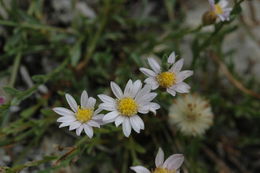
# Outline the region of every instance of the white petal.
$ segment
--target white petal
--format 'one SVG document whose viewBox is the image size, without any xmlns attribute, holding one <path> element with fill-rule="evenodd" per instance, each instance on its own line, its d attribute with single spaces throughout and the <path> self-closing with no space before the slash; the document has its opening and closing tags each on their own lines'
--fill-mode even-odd
<svg viewBox="0 0 260 173">
<path fill-rule="evenodd" d="M 136 119 L 137 122 L 138 120 L 140 127 L 140 129 L 144 130 L 145 127 L 144 124 L 143 120 L 137 115 L 133 117 Z"/>
<path fill-rule="evenodd" d="M 95 114 L 92 119 L 95 120 L 100 120 L 101 119 L 102 120 L 104 116 L 103 114 Z"/>
<path fill-rule="evenodd" d="M 101 112 L 103 110 L 99 108 L 95 110 L 93 116 L 95 116 Z"/>
<path fill-rule="evenodd" d="M 184 156 L 181 154 L 173 154 L 175 155 L 171 155 L 165 162 L 164 161 L 163 168 L 167 168 L 167 169 L 171 170 L 175 169 L 176 170 L 180 168 L 183 163 L 184 159 Z"/>
<path fill-rule="evenodd" d="M 154 113 L 155 114 L 156 114 L 156 110 L 160 108 L 160 105 L 156 103 L 151 102 L 148 104 L 144 105 L 140 105 L 138 111 L 139 112 L 143 114 L 146 114 L 150 111 Z"/>
<path fill-rule="evenodd" d="M 229 3 L 225 0 L 220 0 L 218 4 L 223 8 L 225 8 L 228 4 Z"/>
<path fill-rule="evenodd" d="M 88 108 L 92 108 L 90 109 L 94 108 L 96 101 L 96 99 L 92 97 L 89 97 L 88 102 L 86 106 Z"/>
<path fill-rule="evenodd" d="M 225 21 L 226 20 L 225 16 L 221 15 L 218 15 L 218 17 L 219 17 L 221 21 Z"/>
<path fill-rule="evenodd" d="M 90 120 L 86 123 L 90 126 L 100 128 L 100 124 L 97 122 L 93 120 Z"/>
<path fill-rule="evenodd" d="M 78 106 L 74 98 L 69 94 L 65 94 L 66 99 L 69 105 L 74 112 L 77 112 Z"/>
<path fill-rule="evenodd" d="M 123 124 L 122 123 L 123 132 L 126 137 L 130 137 L 129 136 L 131 133 L 131 124 L 130 126 L 129 118 L 125 118 Z"/>
<path fill-rule="evenodd" d="M 112 97 L 102 94 L 101 94 L 97 96 L 101 99 L 100 100 L 104 102 L 115 103 L 115 101 Z"/>
<path fill-rule="evenodd" d="M 151 86 L 152 85 L 146 84 L 137 94 L 135 98 L 136 102 L 137 101 L 143 97 L 144 95 L 148 94 L 151 90 Z"/>
<path fill-rule="evenodd" d="M 179 73 L 183 65 L 184 61 L 184 59 L 183 58 L 179 60 L 171 67 L 170 71 L 176 74 Z"/>
<path fill-rule="evenodd" d="M 93 128 L 89 126 L 86 124 L 84 124 L 84 130 L 88 137 L 91 138 L 93 137 Z"/>
<path fill-rule="evenodd" d="M 173 64 L 175 61 L 175 56 L 176 58 L 175 53 L 174 51 L 173 51 L 168 58 L 167 62 L 170 64 Z"/>
<path fill-rule="evenodd" d="M 142 166 L 133 166 L 131 167 L 129 168 L 137 173 L 151 173 L 148 169 Z"/>
<path fill-rule="evenodd" d="M 139 80 L 138 80 L 134 82 L 133 85 L 132 90 L 131 88 L 130 97 L 131 95 L 133 99 L 134 98 L 139 90 L 142 88 L 142 82 Z"/>
<path fill-rule="evenodd" d="M 134 130 L 135 131 L 138 133 L 140 133 L 140 127 L 141 129 L 140 124 L 138 120 L 138 119 L 133 118 L 136 116 L 133 116 L 128 119 L 130 119 L 130 123 L 132 127 Z"/>
<path fill-rule="evenodd" d="M 160 73 L 161 71 L 159 63 L 153 58 L 148 58 L 148 62 L 150 66 L 153 70 L 155 73 Z"/>
<path fill-rule="evenodd" d="M 60 115 L 65 116 L 73 116 L 76 114 L 70 110 L 66 108 L 60 107 L 56 107 L 52 109 L 54 110 L 53 111 Z"/>
<path fill-rule="evenodd" d="M 116 110 L 116 105 L 114 103 L 110 103 L 106 102 L 108 103 L 103 103 L 99 105 L 99 108 L 103 110 L 112 111 Z"/>
<path fill-rule="evenodd" d="M 77 121 L 73 122 L 72 122 L 69 128 L 69 130 L 73 130 L 79 127 L 80 127 L 81 123 Z"/>
<path fill-rule="evenodd" d="M 61 124 L 60 124 L 59 128 L 65 127 L 66 126 L 70 126 L 71 124 L 71 122 L 65 122 Z"/>
<path fill-rule="evenodd" d="M 126 97 L 130 96 L 131 90 L 133 86 L 133 84 L 132 80 L 129 80 L 126 85 L 126 86 L 124 90 L 124 96 Z"/>
<path fill-rule="evenodd" d="M 226 8 L 228 9 L 224 9 L 224 14 L 222 15 L 224 19 L 224 20 L 229 21 L 230 19 L 230 14 L 232 10 L 232 8 Z"/>
<path fill-rule="evenodd" d="M 162 149 L 160 147 L 159 149 L 155 159 L 155 163 L 156 167 L 161 167 L 163 165 L 164 159 L 164 153 Z"/>
<path fill-rule="evenodd" d="M 176 94 L 176 91 L 174 89 L 168 88 L 167 87 L 167 92 L 173 96 L 177 95 Z"/>
<path fill-rule="evenodd" d="M 149 102 L 149 111 L 153 112 L 153 114 L 156 114 L 156 110 L 160 109 L 160 105 L 156 103 L 151 102 L 150 104 Z"/>
<path fill-rule="evenodd" d="M 76 118 L 73 116 L 63 116 L 59 118 L 58 117 L 57 122 L 72 122 L 76 121 Z"/>
<path fill-rule="evenodd" d="M 117 128 L 120 124 L 122 124 L 124 120 L 126 117 L 122 116 L 118 116 L 115 120 L 115 124 Z"/>
<path fill-rule="evenodd" d="M 145 68 L 140 68 L 139 70 L 147 76 L 150 77 L 155 77 L 156 75 L 157 74 L 153 71 L 149 69 Z"/>
<path fill-rule="evenodd" d="M 180 93 L 188 93 L 190 89 L 190 86 L 184 82 L 182 82 L 177 84 L 173 87 L 175 87 L 175 91 L 179 92 Z"/>
<path fill-rule="evenodd" d="M 107 121 L 114 120 L 119 114 L 119 112 L 117 111 L 113 111 L 108 113 L 104 116 L 103 121 Z"/>
<path fill-rule="evenodd" d="M 211 10 L 214 10 L 215 6 L 214 8 L 215 4 L 215 0 L 209 0 L 209 5 L 210 3 Z"/>
<path fill-rule="evenodd" d="M 123 93 L 121 89 L 115 82 L 111 82 L 110 84 L 112 91 L 117 98 L 119 99 L 123 97 Z"/>
<path fill-rule="evenodd" d="M 137 103 L 140 104 L 149 102 L 153 100 L 157 95 L 157 93 L 152 92 L 147 94 L 146 94 L 141 97 L 138 97 L 138 99 L 136 99 Z"/>
<path fill-rule="evenodd" d="M 178 73 L 176 79 L 177 77 L 176 82 L 178 83 L 193 75 L 193 71 L 189 70 L 186 70 L 182 71 Z"/>
<path fill-rule="evenodd" d="M 138 108 L 138 112 L 142 114 L 147 114 L 149 111 L 149 107 L 145 105 L 146 106 L 140 105 Z"/>
<path fill-rule="evenodd" d="M 77 136 L 81 136 L 80 135 L 83 129 L 83 125 L 82 125 L 76 129 L 76 132 Z"/>
<path fill-rule="evenodd" d="M 157 89 L 159 87 L 159 83 L 157 81 L 155 77 L 150 77 L 144 80 L 146 81 L 143 81 L 147 84 L 150 84 L 152 89 L 153 90 Z"/>
<path fill-rule="evenodd" d="M 88 95 L 86 91 L 84 90 L 81 95 L 81 107 L 86 108 L 88 101 Z"/>
<path fill-rule="evenodd" d="M 99 125 L 103 125 L 107 123 L 108 122 L 103 122 L 103 119 L 104 115 L 103 114 L 99 114 L 92 117 L 94 118 L 91 119 L 95 120 L 95 123 L 96 121 Z"/>
</svg>

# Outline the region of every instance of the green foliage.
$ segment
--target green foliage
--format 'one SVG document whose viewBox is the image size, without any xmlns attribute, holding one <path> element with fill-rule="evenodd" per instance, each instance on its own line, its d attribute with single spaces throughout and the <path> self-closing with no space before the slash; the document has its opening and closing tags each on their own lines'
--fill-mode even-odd
<svg viewBox="0 0 260 173">
<path fill-rule="evenodd" d="M 260 104 L 259 99 L 242 92 L 231 84 L 227 85 L 222 81 L 224 77 L 217 72 L 220 66 L 208 55 L 213 52 L 224 62 L 234 77 L 253 90 L 259 93 L 259 82 L 253 77 L 249 79 L 245 78 L 234 70 L 234 49 L 224 53 L 223 46 L 226 37 L 235 32 L 242 26 L 236 22 L 239 15 L 243 12 L 241 6 L 243 0 L 235 1 L 230 21 L 215 23 L 213 31 L 207 30 L 199 22 L 197 28 L 191 28 L 185 25 L 187 11 L 185 5 L 181 1 L 172 0 L 156 1 L 152 2 L 145 0 L 136 2 L 140 7 L 135 11 L 135 3 L 131 1 L 117 0 L 96 1 L 94 8 L 97 14 L 96 18 L 88 18 L 79 13 L 75 6 L 76 0 L 72 0 L 72 20 L 67 23 L 55 18 L 50 4 L 42 0 L 26 1 L 24 5 L 21 1 L 11 0 L 11 8 L 3 6 L 4 0 L 0 1 L 8 15 L 7 19 L 0 17 L 0 39 L 4 39 L 4 45 L 0 44 L 0 79 L 8 78 L 10 82 L 1 88 L 8 97 L 8 101 L 0 107 L 0 150 L 7 151 L 18 146 L 24 150 L 16 153 L 9 165 L 1 165 L 0 169 L 10 173 L 25 170 L 36 170 L 41 173 L 56 172 L 67 167 L 73 167 L 79 172 L 125 173 L 130 172 L 129 167 L 133 165 L 145 165 L 150 168 L 154 168 L 154 158 L 159 146 L 164 149 L 167 156 L 173 153 L 184 153 L 185 157 L 184 169 L 192 173 L 219 172 L 219 160 L 227 164 L 234 157 L 252 172 L 256 170 L 250 162 L 251 155 L 246 156 L 246 149 L 256 145 L 260 145 L 259 134 Z M 55 107 L 68 106 L 64 97 L 64 93 L 70 93 L 79 101 L 80 93 L 85 89 L 94 97 L 101 93 L 111 94 L 109 86 L 110 81 L 116 81 L 122 88 L 128 80 L 146 79 L 139 71 L 140 67 L 147 66 L 145 59 L 151 55 L 159 57 L 164 63 L 170 53 L 174 50 L 178 58 L 189 59 L 183 56 L 182 42 L 187 38 L 191 38 L 188 51 L 192 53 L 190 68 L 196 73 L 188 82 L 192 88 L 192 92 L 199 93 L 210 101 L 215 117 L 214 125 L 205 136 L 198 138 L 184 136 L 168 125 L 168 109 L 175 99 L 161 90 L 156 100 L 162 107 L 155 117 L 151 114 L 144 116 L 145 128 L 140 134 L 132 133 L 129 139 L 124 137 L 121 129 L 111 124 L 95 130 L 93 140 L 83 135 L 79 137 L 65 128 L 59 129 L 56 121 L 58 117 L 51 109 Z M 42 159 L 30 161 L 30 154 L 35 155 L 36 151 L 40 150 L 46 137 L 50 141 L 57 138 L 51 146 L 54 152 L 41 155 Z M 32 77 L 33 86 L 29 87 L 21 76 L 19 70 L 21 65 L 25 65 Z M 146 13 L 151 6 L 150 2 L 157 6 L 151 13 Z M 38 88 L 43 85 L 48 88 L 47 94 Z M 240 170 L 235 163 L 230 163 L 234 171 Z M 213 152 L 213 156 L 205 152 L 205 148 Z M 233 154 L 230 150 L 237 152 L 245 158 Z M 224 140 L 232 136 L 229 144 Z M 14 107 L 19 107 L 19 111 L 13 111 Z M 220 146 L 224 146 L 221 151 L 217 151 Z"/>
</svg>

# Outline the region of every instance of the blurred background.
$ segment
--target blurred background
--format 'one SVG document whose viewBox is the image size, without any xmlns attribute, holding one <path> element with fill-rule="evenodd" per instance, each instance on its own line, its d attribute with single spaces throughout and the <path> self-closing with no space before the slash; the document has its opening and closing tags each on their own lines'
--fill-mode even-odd
<svg viewBox="0 0 260 173">
<path fill-rule="evenodd" d="M 209 10 L 208 0 L 41 0 L 0 0 L 0 166 L 0 172 L 45 173 L 51 172 L 66 173 L 90 172 L 95 173 L 124 173 L 133 172 L 128 168 L 133 165 L 143 165 L 150 169 L 154 168 L 154 158 L 160 146 L 164 150 L 166 156 L 176 153 L 183 153 L 186 157 L 181 173 L 260 173 L 260 49 L 260 0 L 229 0 L 229 6 L 233 8 L 229 22 L 220 22 L 207 26 L 202 25 L 202 15 Z M 176 124 L 171 123 L 171 109 L 183 95 L 178 93 L 175 98 L 161 90 L 155 101 L 162 106 L 156 116 L 149 114 L 142 117 L 145 123 L 145 129 L 139 134 L 133 132 L 129 138 L 123 136 L 121 128 L 116 128 L 112 123 L 95 130 L 94 138 L 90 139 L 85 135 L 78 136 L 67 128 L 59 129 L 56 121 L 59 116 L 50 109 L 59 106 L 68 107 L 64 94 L 69 93 L 79 101 L 82 90 L 86 89 L 91 96 L 97 98 L 97 94 L 104 93 L 110 95 L 109 81 L 115 81 L 123 88 L 128 80 L 146 79 L 144 75 L 139 71 L 139 67 L 148 67 L 146 60 L 150 56 L 159 60 L 168 56 L 172 51 L 176 52 L 177 58 L 184 58 L 184 69 L 194 70 L 194 75 L 186 81 L 191 87 L 191 93 L 205 99 L 214 119 L 204 134 L 199 136 L 183 134 Z"/>
</svg>

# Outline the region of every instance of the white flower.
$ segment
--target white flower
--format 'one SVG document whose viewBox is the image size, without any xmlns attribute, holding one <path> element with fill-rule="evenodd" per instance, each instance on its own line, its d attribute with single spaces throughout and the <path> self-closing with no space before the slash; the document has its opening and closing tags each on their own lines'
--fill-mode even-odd
<svg viewBox="0 0 260 173">
<path fill-rule="evenodd" d="M 158 88 L 159 86 L 165 88 L 166 88 L 167 92 L 174 96 L 176 95 L 176 92 L 183 93 L 188 93 L 190 89 L 190 86 L 184 82 L 182 81 L 192 75 L 193 75 L 193 71 L 190 70 L 180 71 L 183 65 L 184 60 L 182 59 L 178 60 L 175 64 L 175 54 L 173 51 L 170 56 L 168 58 L 168 63 L 172 66 L 166 71 L 162 71 L 160 64 L 154 59 L 152 58 L 148 58 L 148 62 L 152 70 L 145 68 L 140 68 L 140 71 L 149 77 L 144 82 L 151 85 L 153 90 Z"/>
<path fill-rule="evenodd" d="M 228 21 L 230 18 L 230 13 L 232 10 L 232 8 L 228 8 L 227 6 L 228 4 L 227 0 L 221 0 L 216 4 L 215 5 L 215 0 L 209 0 L 210 8 L 211 12 L 216 16 L 218 16 L 221 21 Z"/>
<path fill-rule="evenodd" d="M 207 129 L 212 125 L 213 121 L 213 114 L 210 106 L 208 102 L 208 101 L 197 95 L 193 95 L 189 94 L 184 96 L 176 98 L 174 105 L 173 103 L 171 107 L 170 106 L 169 117 L 169 122 L 171 125 L 173 124 L 177 125 L 177 128 L 181 130 L 180 131 L 186 135 L 190 135 L 197 136 L 204 134 Z"/>
<path fill-rule="evenodd" d="M 144 129 L 144 123 L 142 119 L 138 115 L 137 113 L 146 114 L 150 111 L 155 114 L 157 109 L 161 108 L 157 103 L 151 102 L 158 94 L 151 92 L 150 85 L 145 85 L 142 89 L 142 84 L 140 80 L 133 82 L 129 80 L 125 88 L 123 93 L 121 89 L 115 82 L 111 82 L 111 88 L 113 93 L 116 97 L 116 99 L 106 95 L 102 94 L 97 96 L 104 102 L 98 108 L 109 111 L 111 111 L 105 115 L 103 119 L 104 122 L 114 122 L 117 127 L 122 123 L 123 133 L 127 138 L 131 133 L 131 128 L 138 133 Z"/>
<path fill-rule="evenodd" d="M 71 95 L 67 94 L 65 96 L 68 103 L 72 111 L 66 108 L 60 107 L 53 108 L 53 110 L 58 114 L 63 116 L 59 118 L 58 117 L 57 122 L 61 122 L 60 127 L 59 125 L 60 129 L 62 127 L 69 126 L 69 130 L 75 130 L 76 128 L 76 133 L 79 137 L 83 129 L 90 139 L 91 138 L 93 137 L 93 128 L 91 127 L 97 127 L 99 128 L 102 123 L 102 119 L 104 115 L 100 114 L 98 114 L 102 111 L 100 109 L 94 110 L 94 108 L 96 101 L 97 100 L 92 97 L 88 97 L 87 91 L 83 91 L 81 95 L 80 105 L 79 107 L 75 100 Z"/>
<path fill-rule="evenodd" d="M 182 165 L 184 160 L 184 156 L 181 154 L 174 154 L 170 156 L 164 161 L 164 153 L 160 147 L 159 150 L 156 156 L 155 161 L 156 168 L 152 172 L 146 168 L 142 166 L 133 166 L 129 168 L 131 169 L 137 173 L 177 173 L 181 172 L 179 170 L 181 166 Z"/>
</svg>

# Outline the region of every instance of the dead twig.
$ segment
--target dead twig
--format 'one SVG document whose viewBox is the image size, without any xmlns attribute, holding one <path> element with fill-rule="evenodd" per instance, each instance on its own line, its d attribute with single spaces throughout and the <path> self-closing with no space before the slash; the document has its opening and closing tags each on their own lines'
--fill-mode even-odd
<svg viewBox="0 0 260 173">
<path fill-rule="evenodd" d="M 215 53 L 211 52 L 210 53 L 210 57 L 218 64 L 220 69 L 226 76 L 231 83 L 238 89 L 244 93 L 254 97 L 260 99 L 260 94 L 253 91 L 245 87 L 241 82 L 234 78 L 234 77 L 231 73 L 226 66 Z"/>
<path fill-rule="evenodd" d="M 212 151 L 206 146 L 204 145 L 202 148 L 205 153 L 212 161 L 216 163 L 216 164 L 219 168 L 221 171 L 219 172 L 224 173 L 232 173 L 232 171 L 219 157 Z"/>
<path fill-rule="evenodd" d="M 75 152 L 78 148 L 76 147 L 72 147 L 69 151 L 62 155 L 53 165 L 56 166 L 63 160 L 64 160 L 70 155 Z"/>
<path fill-rule="evenodd" d="M 255 7 L 253 3 L 255 2 L 252 1 L 247 1 L 248 5 L 250 10 L 249 9 L 250 15 L 250 17 L 254 24 L 254 25 L 258 25 L 259 24 L 259 20 L 258 22 L 256 15 L 257 16 L 256 14 Z"/>
</svg>

